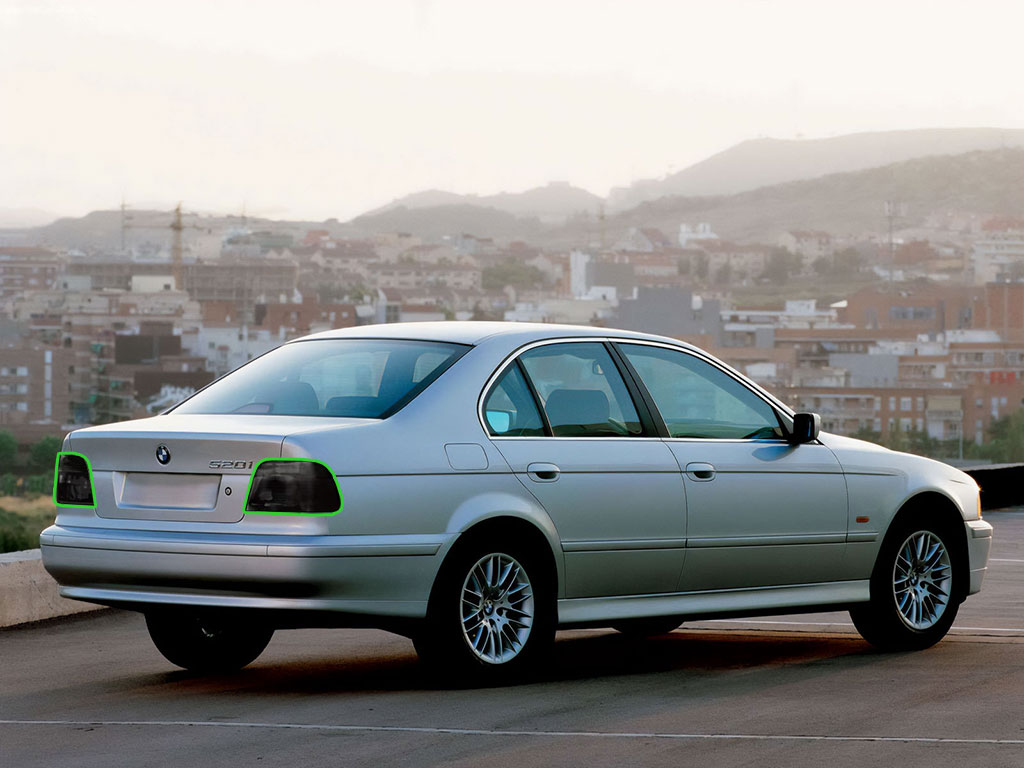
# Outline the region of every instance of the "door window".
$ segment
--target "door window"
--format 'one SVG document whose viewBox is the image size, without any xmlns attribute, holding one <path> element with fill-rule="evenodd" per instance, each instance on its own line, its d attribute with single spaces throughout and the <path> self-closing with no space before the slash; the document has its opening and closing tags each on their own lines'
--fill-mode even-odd
<svg viewBox="0 0 1024 768">
<path fill-rule="evenodd" d="M 608 351 L 601 342 L 579 342 L 539 346 L 526 352 L 519 359 L 540 399 L 554 437 L 609 437 L 642 435 L 643 428 L 629 393 Z"/>
<path fill-rule="evenodd" d="M 652 397 L 665 422 L 671 437 L 684 438 L 735 439 L 771 438 L 782 437 L 779 421 L 774 410 L 769 404 L 722 370 L 692 355 L 662 347 L 620 343 L 619 348 L 639 375 Z"/>
</svg>

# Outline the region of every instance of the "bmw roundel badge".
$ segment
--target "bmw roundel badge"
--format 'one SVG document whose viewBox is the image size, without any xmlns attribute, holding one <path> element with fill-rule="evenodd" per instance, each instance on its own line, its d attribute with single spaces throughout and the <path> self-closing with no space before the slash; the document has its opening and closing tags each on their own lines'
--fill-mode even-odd
<svg viewBox="0 0 1024 768">
<path fill-rule="evenodd" d="M 157 460 L 160 464 L 165 465 L 169 463 L 171 459 L 171 454 L 167 446 L 161 443 L 156 450 L 156 456 Z"/>
</svg>

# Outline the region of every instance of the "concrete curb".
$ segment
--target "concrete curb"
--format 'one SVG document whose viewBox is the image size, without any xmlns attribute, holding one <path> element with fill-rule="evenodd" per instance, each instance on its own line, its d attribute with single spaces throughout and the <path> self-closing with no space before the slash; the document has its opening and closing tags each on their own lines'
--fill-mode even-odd
<svg viewBox="0 0 1024 768">
<path fill-rule="evenodd" d="M 59 595 L 57 584 L 42 566 L 40 549 L 0 554 L 0 627 L 4 627 L 78 613 L 103 609 L 99 606 L 66 599 Z"/>
</svg>

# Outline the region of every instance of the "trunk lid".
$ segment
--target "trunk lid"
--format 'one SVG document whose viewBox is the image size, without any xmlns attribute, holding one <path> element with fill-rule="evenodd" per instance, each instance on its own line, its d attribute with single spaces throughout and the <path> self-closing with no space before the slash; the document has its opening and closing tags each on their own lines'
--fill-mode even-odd
<svg viewBox="0 0 1024 768">
<path fill-rule="evenodd" d="M 285 436 L 326 426 L 324 418 L 259 415 L 170 415 L 75 430 L 70 436 L 70 450 L 86 455 L 92 467 L 97 516 L 108 518 L 179 521 L 236 522 L 243 518 L 248 481 L 254 466 L 262 459 L 280 457 Z M 338 422 L 366 423 L 362 420 L 330 419 L 335 427 L 344 425 Z"/>
</svg>

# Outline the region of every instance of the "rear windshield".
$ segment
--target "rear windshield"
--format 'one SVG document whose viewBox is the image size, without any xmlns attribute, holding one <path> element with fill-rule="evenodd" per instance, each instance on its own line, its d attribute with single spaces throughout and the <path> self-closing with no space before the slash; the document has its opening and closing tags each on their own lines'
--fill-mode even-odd
<svg viewBox="0 0 1024 768">
<path fill-rule="evenodd" d="M 370 339 L 320 339 L 284 345 L 258 358 L 220 379 L 174 409 L 174 413 L 213 414 L 262 414 L 337 417 L 386 418 L 408 403 L 470 348 L 465 345 L 435 342 Z"/>
</svg>

